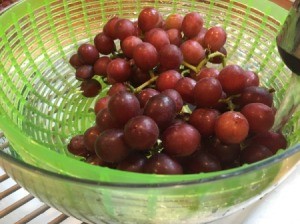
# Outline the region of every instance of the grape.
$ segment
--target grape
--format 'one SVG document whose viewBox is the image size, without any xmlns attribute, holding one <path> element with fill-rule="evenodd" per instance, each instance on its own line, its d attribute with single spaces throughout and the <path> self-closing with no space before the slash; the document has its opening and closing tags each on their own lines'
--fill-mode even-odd
<svg viewBox="0 0 300 224">
<path fill-rule="evenodd" d="M 106 35 L 102 32 L 95 36 L 94 41 L 95 46 L 99 52 L 100 53 L 104 55 L 107 55 L 115 51 L 116 50 L 116 46 L 113 39 Z"/>
<path fill-rule="evenodd" d="M 143 151 L 151 149 L 157 141 L 159 134 L 159 130 L 157 125 L 154 120 L 149 117 L 142 115 L 131 118 L 128 122 L 127 122 L 124 128 L 124 139 L 128 146 L 135 150 L 139 151 Z"/>
<path fill-rule="evenodd" d="M 246 85 L 245 85 L 246 87 L 253 86 L 259 86 L 259 78 L 257 74 L 251 71 L 244 71 L 244 76 L 246 76 Z"/>
<path fill-rule="evenodd" d="M 253 103 L 262 103 L 270 107 L 272 107 L 273 103 L 273 94 L 268 91 L 269 90 L 263 87 L 253 86 L 249 86 L 251 87 L 246 87 L 242 92 L 240 97 L 238 98 L 238 102 L 242 107 L 248 104 Z"/>
<path fill-rule="evenodd" d="M 175 45 L 170 44 L 163 46 L 159 52 L 158 57 L 159 55 L 159 61 L 161 66 L 163 66 L 166 70 L 173 69 L 179 69 L 180 66 L 183 60 L 183 56 L 181 50 Z"/>
<path fill-rule="evenodd" d="M 146 7 L 139 13 L 138 20 L 138 25 L 140 29 L 144 32 L 146 32 L 154 28 L 161 27 L 162 27 L 162 19 L 163 21 L 161 14 L 155 9 L 151 7 Z"/>
<path fill-rule="evenodd" d="M 144 115 L 148 116 L 154 120 L 157 124 L 159 128 L 163 129 L 165 128 L 172 122 L 176 115 L 176 108 L 175 104 L 171 98 L 163 94 L 157 94 L 150 98 L 147 102 L 144 107 Z"/>
<path fill-rule="evenodd" d="M 93 66 L 89 65 L 83 65 L 79 67 L 76 70 L 76 71 L 75 75 L 76 79 L 81 81 L 91 79 L 94 75 Z"/>
<path fill-rule="evenodd" d="M 268 106 L 264 104 L 260 103 L 251 103 L 249 104 L 248 104 L 242 108 L 241 112 L 247 119 L 249 123 L 249 127 L 251 132 L 256 133 L 261 133 L 270 130 L 274 123 L 275 118 L 273 110 Z"/>
<path fill-rule="evenodd" d="M 222 94 L 222 87 L 219 81 L 215 78 L 210 77 L 206 77 L 199 80 L 196 84 L 193 90 L 194 97 L 194 101 L 197 107 L 212 107 L 216 105 L 221 98 Z"/>
<path fill-rule="evenodd" d="M 129 63 L 125 59 L 119 58 L 115 58 L 117 59 L 113 59 L 107 66 L 107 77 L 108 77 L 115 82 L 123 82 L 127 81 L 130 77 L 131 73 L 131 68 Z M 111 84 L 113 84 L 112 82 Z"/>
<path fill-rule="evenodd" d="M 273 154 L 268 148 L 262 145 L 256 144 L 251 144 L 244 148 L 241 152 L 241 161 L 244 163 L 249 163 L 249 164 L 257 162 L 272 156 Z"/>
<path fill-rule="evenodd" d="M 133 54 L 133 58 L 137 67 L 144 71 L 148 71 L 154 68 L 158 63 L 158 54 L 156 49 L 152 44 L 143 42 L 143 43 L 137 45 L 134 50 Z"/>
<path fill-rule="evenodd" d="M 219 161 L 216 157 L 211 154 L 200 150 L 201 151 L 196 151 L 190 158 L 189 160 L 184 166 L 185 173 L 190 174 L 195 174 L 197 173 L 218 171 L 221 170 L 221 166 Z"/>
<path fill-rule="evenodd" d="M 123 160 L 128 156 L 130 152 L 130 148 L 128 147 L 124 141 L 124 134 L 122 130 L 118 129 L 108 129 L 110 130 L 106 130 L 99 135 L 95 143 L 95 151 L 96 153 L 103 161 L 111 163 L 117 163 Z"/>
<path fill-rule="evenodd" d="M 161 174 L 181 174 L 183 173 L 181 165 L 177 162 L 168 156 L 162 153 L 157 153 L 147 160 L 146 161 L 144 165 L 143 170 L 144 173 Z"/>
<path fill-rule="evenodd" d="M 70 58 L 69 62 L 73 68 L 77 69 L 79 67 L 83 65 L 83 63 L 80 59 L 78 55 L 79 54 L 73 54 Z"/>
<path fill-rule="evenodd" d="M 95 153 L 94 145 L 96 140 L 100 133 L 100 129 L 96 126 L 93 126 L 89 128 L 84 132 L 84 143 L 86 147 L 87 150 L 91 153 Z"/>
<path fill-rule="evenodd" d="M 193 111 L 189 118 L 189 123 L 195 127 L 199 132 L 202 135 L 200 136 L 208 137 L 214 135 L 214 129 L 216 121 L 220 113 L 216 110 L 215 109 L 203 108 L 198 108 Z"/>
<path fill-rule="evenodd" d="M 140 114 L 140 105 L 138 100 L 135 95 L 129 92 L 119 92 L 112 96 L 109 101 L 108 104 L 108 109 L 110 114 L 115 121 L 121 125 L 125 125 L 129 119 L 136 116 Z"/>
<path fill-rule="evenodd" d="M 117 34 L 115 29 L 115 25 L 118 21 L 119 19 L 118 17 L 114 17 L 110 19 L 105 25 L 103 29 L 103 33 L 109 37 L 114 40 L 117 39 Z"/>
<path fill-rule="evenodd" d="M 146 157 L 144 155 L 137 153 L 131 153 L 130 155 L 118 164 L 117 168 L 118 170 L 122 170 L 131 172 L 135 172 L 142 173 L 143 171 L 143 167 L 146 161 Z"/>
<path fill-rule="evenodd" d="M 94 97 L 98 95 L 102 89 L 102 85 L 97 80 L 93 79 L 89 79 L 82 82 L 80 86 L 80 90 L 82 91 L 82 95 L 86 97 Z"/>
<path fill-rule="evenodd" d="M 165 24 L 164 29 L 168 30 L 171 29 L 176 29 L 180 31 L 181 31 L 182 22 L 183 20 L 183 16 L 179 14 L 175 13 L 176 14 L 170 14 L 165 20 Z"/>
<path fill-rule="evenodd" d="M 205 52 L 203 48 L 197 41 L 192 40 L 188 40 L 181 44 L 180 48 L 182 52 L 185 63 L 186 62 L 192 65 L 198 65 L 205 57 Z"/>
<path fill-rule="evenodd" d="M 219 74 L 219 73 L 218 69 L 214 68 L 210 68 L 204 67 L 206 68 L 202 68 L 199 73 L 194 76 L 194 78 L 197 82 L 198 81 L 203 78 L 210 77 L 217 78 Z"/>
<path fill-rule="evenodd" d="M 108 102 L 110 98 L 109 96 L 105 96 L 101 98 L 100 98 L 95 102 L 94 109 L 95 114 L 97 115 L 97 113 L 101 110 L 105 108 L 107 108 Z"/>
<path fill-rule="evenodd" d="M 220 71 L 218 78 L 222 86 L 224 92 L 229 95 L 237 94 L 241 93 L 244 88 L 245 88 L 246 82 L 246 77 L 243 75 L 244 71 L 240 66 L 236 65 L 228 65 Z"/>
<path fill-rule="evenodd" d="M 127 86 L 125 84 L 121 83 L 116 83 L 112 85 L 109 89 L 107 93 L 107 95 L 112 96 L 119 92 L 123 91 L 127 91 Z"/>
<path fill-rule="evenodd" d="M 121 128 L 121 124 L 120 126 L 115 120 L 114 121 L 110 114 L 108 110 L 108 108 L 105 108 L 103 109 L 97 113 L 96 118 L 96 124 L 101 133 L 102 132 L 105 130 L 119 128 Z"/>
<path fill-rule="evenodd" d="M 165 45 L 169 45 L 170 43 L 169 37 L 165 30 L 164 30 L 160 28 L 156 28 L 152 29 L 145 34 L 144 41 L 149 43 L 153 45 L 156 49 L 158 53 Z"/>
<path fill-rule="evenodd" d="M 181 77 L 180 73 L 175 70 L 169 70 L 164 72 L 159 75 L 156 81 L 156 89 L 159 91 L 163 91 L 167 89 L 174 89 L 177 82 Z"/>
<path fill-rule="evenodd" d="M 127 37 L 134 35 L 136 31 L 136 29 L 134 25 L 130 20 L 126 19 L 119 19 L 116 23 L 114 29 L 115 27 L 115 32 L 118 39 L 123 40 Z"/>
<path fill-rule="evenodd" d="M 111 61 L 111 59 L 110 58 L 106 56 L 103 56 L 101 57 L 97 60 L 93 66 L 94 73 L 97 75 L 105 77 L 107 76 L 107 66 Z"/>
<path fill-rule="evenodd" d="M 265 132 L 257 134 L 252 138 L 251 137 L 251 142 L 259 144 L 265 146 L 270 150 L 271 150 L 273 154 L 276 154 L 279 149 L 286 149 L 287 145 L 287 141 L 283 134 L 281 133 L 277 133 L 272 131 L 269 131 Z"/>
<path fill-rule="evenodd" d="M 204 41 L 203 45 L 204 47 L 209 49 L 212 53 L 213 52 L 220 50 L 221 47 L 223 47 L 226 41 L 227 37 L 227 35 L 224 29 L 221 27 L 214 26 L 207 30 L 207 31 L 204 37 Z"/>
<path fill-rule="evenodd" d="M 192 126 L 186 123 L 178 123 L 180 124 L 170 126 L 163 132 L 162 137 L 163 152 L 171 156 L 186 156 L 190 155 L 196 151 L 200 146 L 201 140 L 201 136 L 199 132 Z"/>
<path fill-rule="evenodd" d="M 221 56 L 216 56 L 209 59 L 210 64 L 211 63 L 216 64 L 221 64 L 224 60 L 225 59 Z M 227 55 L 227 50 L 223 47 L 222 47 L 217 51 L 221 53 L 226 57 Z"/>
<path fill-rule="evenodd" d="M 143 84 L 144 83 L 150 79 L 151 77 L 149 73 L 150 72 L 142 71 L 140 68 L 134 67 L 132 73 L 130 81 L 132 86 L 136 87 Z"/>
<path fill-rule="evenodd" d="M 84 143 L 84 139 L 83 135 L 76 135 L 74 136 L 73 136 L 67 146 L 68 151 L 74 155 L 78 156 L 87 157 L 90 153 L 86 148 L 85 144 Z"/>
<path fill-rule="evenodd" d="M 220 115 L 216 121 L 215 126 L 215 134 L 220 141 L 226 144 L 238 144 L 245 140 L 248 135 L 249 129 L 249 124 L 247 120 L 244 115 L 239 112 L 232 111 L 228 111 Z"/>
<path fill-rule="evenodd" d="M 202 16 L 198 13 L 194 12 L 190 12 L 185 15 L 182 22 L 182 26 L 181 27 L 184 34 L 186 38 L 191 38 L 197 35 L 201 30 L 203 26 L 204 21 Z"/>
<path fill-rule="evenodd" d="M 80 60 L 86 64 L 93 65 L 99 57 L 99 53 L 95 46 L 94 46 L 90 44 L 83 44 L 78 48 L 78 52 L 77 53 L 80 59 Z"/>
<path fill-rule="evenodd" d="M 222 94 L 221 98 L 217 104 L 212 108 L 215 109 L 221 112 L 226 112 L 228 109 L 228 104 L 225 102 L 221 100 L 225 100 L 227 97 L 226 93 L 223 91 Z"/>
<path fill-rule="evenodd" d="M 171 44 L 175 45 L 179 47 L 180 47 L 180 46 L 183 41 L 183 39 L 180 31 L 176 29 L 170 29 L 165 32 L 167 32 L 170 43 Z"/>
<path fill-rule="evenodd" d="M 233 164 L 237 159 L 238 161 L 239 157 L 241 150 L 240 144 L 225 144 L 216 139 L 208 150 L 209 152 L 217 157 L 222 164 Z"/>
<path fill-rule="evenodd" d="M 139 37 L 133 36 L 128 36 L 128 37 L 124 39 L 121 43 L 121 48 L 125 56 L 129 58 L 133 58 L 133 52 L 135 47 L 139 44 L 143 42 Z"/>
<path fill-rule="evenodd" d="M 183 107 L 183 100 L 181 96 L 176 90 L 172 89 L 167 89 L 161 92 L 161 93 L 166 95 L 172 99 L 175 104 L 175 109 L 177 113 L 181 112 L 181 111 Z"/>
<path fill-rule="evenodd" d="M 193 91 L 196 84 L 196 81 L 191 78 L 187 77 L 182 77 L 180 80 L 179 79 L 175 85 L 174 89 L 179 92 L 183 100 L 188 103 L 194 103 L 194 95 Z"/>
<path fill-rule="evenodd" d="M 191 40 L 197 41 L 201 46 L 204 46 L 204 37 L 207 31 L 207 29 L 203 27 L 197 35 L 191 38 Z"/>
<path fill-rule="evenodd" d="M 142 30 L 141 30 L 138 25 L 138 21 L 137 20 L 133 22 L 134 28 L 135 26 L 135 31 L 134 36 L 139 37 L 141 37 L 143 33 L 142 34 Z"/>
<path fill-rule="evenodd" d="M 86 158 L 86 162 L 92 165 L 101 166 L 106 167 L 107 165 L 107 163 L 100 158 L 95 154 L 92 155 Z"/>
<path fill-rule="evenodd" d="M 139 100 L 141 108 L 144 108 L 145 105 L 150 98 L 155 95 L 159 94 L 159 91 L 156 90 L 151 88 L 147 88 L 145 89 L 144 89 L 140 92 L 137 94 L 137 99 Z"/>
</svg>

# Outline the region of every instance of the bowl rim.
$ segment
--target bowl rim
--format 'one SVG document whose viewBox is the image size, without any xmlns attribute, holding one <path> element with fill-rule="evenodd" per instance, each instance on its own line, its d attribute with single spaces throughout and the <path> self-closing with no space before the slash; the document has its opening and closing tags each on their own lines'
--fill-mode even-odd
<svg viewBox="0 0 300 224">
<path fill-rule="evenodd" d="M 188 180 L 182 181 L 178 181 L 162 183 L 145 183 L 109 182 L 87 179 L 80 178 L 58 173 L 34 166 L 32 165 L 17 159 L 0 150 L 0 158 L 8 162 L 26 170 L 41 175 L 45 175 L 64 181 L 68 181 L 85 185 L 92 185 L 110 188 L 137 188 L 141 189 L 146 188 L 155 188 L 178 187 L 182 187 L 213 182 L 238 176 L 243 175 L 263 169 L 280 162 L 295 154 L 300 152 L 300 143 L 285 150 L 284 151 L 264 160 L 254 163 L 250 164 L 246 164 L 240 167 L 235 168 L 217 172 L 211 177 Z M 158 175 L 156 174 L 140 174 L 145 176 L 150 175 Z M 166 177 L 170 175 L 159 175 L 157 176 Z M 293 167 L 295 167 L 297 163 L 300 163 L 299 159 Z M 119 171 L 124 173 L 128 171 L 123 171 Z M 86 165 L 92 166 L 94 165 L 87 164 Z M 99 169 L 103 169 L 103 167 L 99 167 Z M 0 159 L 0 165 L 2 164 Z"/>
</svg>

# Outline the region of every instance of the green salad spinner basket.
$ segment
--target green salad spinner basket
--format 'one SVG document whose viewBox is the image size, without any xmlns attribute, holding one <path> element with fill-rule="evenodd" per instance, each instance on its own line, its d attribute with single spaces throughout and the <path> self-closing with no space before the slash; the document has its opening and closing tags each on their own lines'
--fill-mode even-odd
<svg viewBox="0 0 300 224">
<path fill-rule="evenodd" d="M 204 17 L 206 26 L 220 25 L 226 29 L 228 36 L 226 47 L 228 54 L 227 61 L 255 71 L 259 74 L 262 85 L 275 88 L 275 106 L 279 106 L 287 89 L 291 73 L 282 62 L 277 52 L 275 39 L 288 12 L 267 0 L 192 0 L 144 0 L 120 0 L 116 1 L 94 0 L 22 0 L 0 14 L 0 128 L 4 133 L 1 138 L 0 163 L 4 170 L 22 186 L 42 201 L 68 215 L 73 216 L 87 223 L 158 224 L 184 223 L 188 224 L 209 222 L 230 214 L 243 208 L 254 202 L 272 190 L 292 172 L 300 157 L 300 138 L 299 121 L 300 111 L 296 110 L 285 126 L 282 132 L 287 136 L 289 148 L 272 157 L 257 163 L 223 171 L 185 175 L 157 175 L 132 173 L 91 165 L 78 160 L 68 154 L 66 146 L 71 136 L 81 133 L 93 123 L 95 115 L 92 110 L 95 99 L 86 99 L 78 91 L 79 82 L 75 79 L 74 70 L 69 64 L 69 57 L 75 53 L 80 44 L 93 41 L 93 37 L 102 30 L 104 24 L 115 15 L 125 18 L 136 19 L 139 12 L 146 6 L 152 6 L 158 9 L 164 17 L 175 12 L 182 14 L 192 11 L 200 12 Z"/>
</svg>

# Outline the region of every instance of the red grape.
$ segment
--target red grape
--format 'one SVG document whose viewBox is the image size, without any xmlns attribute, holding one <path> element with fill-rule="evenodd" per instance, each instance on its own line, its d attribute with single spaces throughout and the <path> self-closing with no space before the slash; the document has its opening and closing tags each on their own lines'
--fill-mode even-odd
<svg viewBox="0 0 300 224">
<path fill-rule="evenodd" d="M 246 85 L 245 85 L 246 87 L 253 86 L 259 86 L 259 78 L 257 74 L 251 71 L 244 71 L 244 76 L 246 76 Z"/>
<path fill-rule="evenodd" d="M 108 104 L 108 109 L 110 114 L 115 121 L 121 125 L 125 125 L 129 119 L 136 116 L 140 114 L 140 105 L 138 100 L 135 95 L 129 92 L 119 92 L 112 96 L 109 101 Z"/>
<path fill-rule="evenodd" d="M 94 75 L 93 66 L 89 65 L 83 65 L 79 67 L 76 70 L 76 71 L 75 75 L 76 79 L 81 81 L 91 79 Z"/>
<path fill-rule="evenodd" d="M 189 120 L 188 122 L 196 128 L 202 136 L 206 137 L 213 136 L 215 132 L 214 129 L 216 121 L 220 113 L 216 110 L 214 109 L 202 108 L 198 108 L 193 111 L 189 118 Z"/>
<path fill-rule="evenodd" d="M 177 82 L 181 77 L 180 73 L 175 70 L 169 70 L 164 72 L 159 75 L 156 81 L 156 89 L 160 91 L 163 91 L 167 89 L 174 89 Z"/>
<path fill-rule="evenodd" d="M 249 131 L 249 124 L 247 120 L 244 115 L 239 112 L 232 111 L 228 111 L 220 115 L 216 121 L 215 126 L 215 134 L 220 141 L 226 144 L 238 144 L 245 140 L 248 135 Z"/>
<path fill-rule="evenodd" d="M 180 66 L 183 61 L 183 56 L 181 50 L 175 45 L 169 44 L 164 46 L 163 46 L 159 52 L 159 61 L 161 66 L 165 68 L 164 69 L 168 70 L 171 69 L 179 69 Z"/>
<path fill-rule="evenodd" d="M 127 91 L 128 90 L 126 85 L 122 83 L 116 83 L 112 85 L 109 89 L 107 93 L 107 95 L 112 96 L 119 92 L 123 91 Z"/>
<path fill-rule="evenodd" d="M 143 172 L 145 173 L 160 174 L 181 174 L 183 173 L 181 165 L 170 157 L 162 153 L 157 153 L 149 158 L 145 163 L 143 168 Z"/>
<path fill-rule="evenodd" d="M 221 46 L 222 48 L 226 42 L 227 36 L 227 35 L 224 29 L 221 27 L 214 26 L 207 30 L 207 31 L 204 37 L 204 47 L 207 48 L 212 52 L 214 52 L 220 50 Z"/>
<path fill-rule="evenodd" d="M 125 56 L 129 58 L 133 58 L 133 52 L 135 47 L 139 44 L 143 42 L 139 37 L 133 36 L 128 36 L 128 37 L 124 39 L 121 43 L 121 48 Z"/>
<path fill-rule="evenodd" d="M 183 100 L 188 103 L 194 103 L 194 95 L 193 91 L 196 84 L 196 81 L 191 78 L 187 77 L 182 77 L 180 80 L 179 79 L 175 85 L 174 89 L 179 92 Z"/>
<path fill-rule="evenodd" d="M 139 13 L 138 20 L 138 25 L 140 29 L 144 32 L 146 32 L 154 28 L 161 27 L 162 27 L 162 17 L 160 13 L 155 9 L 151 7 L 146 7 Z"/>
<path fill-rule="evenodd" d="M 200 146 L 201 140 L 201 136 L 197 129 L 190 125 L 184 122 L 185 123 L 180 123 L 176 125 L 173 125 L 169 127 L 163 132 L 161 140 L 162 140 L 163 148 L 163 152 L 171 156 L 186 156 L 190 155 L 196 151 Z"/>
<path fill-rule="evenodd" d="M 195 104 L 199 107 L 212 107 L 216 105 L 221 98 L 222 94 L 222 87 L 220 83 L 216 78 L 211 77 L 207 77 L 199 80 L 196 84 L 193 90 Z"/>
<path fill-rule="evenodd" d="M 194 79 L 197 81 L 198 81 L 203 78 L 207 77 L 211 77 L 216 78 L 218 77 L 219 73 L 218 69 L 214 68 L 210 68 L 204 67 L 206 68 L 202 68 L 198 74 L 196 74 Z"/>
<path fill-rule="evenodd" d="M 148 71 L 154 68 L 158 63 L 158 54 L 156 49 L 152 44 L 143 42 L 143 43 L 138 44 L 135 48 L 133 54 L 133 58 L 137 67 L 144 71 Z"/>
<path fill-rule="evenodd" d="M 85 63 L 86 64 L 92 65 L 96 62 L 99 57 L 99 53 L 95 46 L 94 46 L 90 44 L 83 44 L 78 48 L 78 52 L 77 53 L 81 61 Z"/>
<path fill-rule="evenodd" d="M 108 102 L 110 98 L 109 96 L 105 96 L 101 98 L 100 98 L 95 102 L 94 109 L 95 114 L 97 115 L 97 113 L 101 110 L 105 108 L 107 108 Z"/>
<path fill-rule="evenodd" d="M 228 65 L 220 71 L 218 78 L 222 86 L 223 90 L 226 94 L 232 95 L 233 94 L 240 94 L 245 87 L 246 83 L 246 78 L 243 73 L 244 73 L 244 71 L 240 66 L 236 65 Z"/>
<path fill-rule="evenodd" d="M 137 94 L 137 99 L 139 100 L 141 107 L 142 108 L 143 108 L 149 99 L 153 96 L 159 94 L 159 91 L 156 90 L 151 88 L 147 88 L 145 89 L 144 89 L 140 92 Z"/>
<path fill-rule="evenodd" d="M 264 104 L 260 103 L 251 103 L 249 104 L 248 104 L 242 108 L 241 112 L 247 119 L 249 123 L 249 127 L 251 132 L 256 133 L 260 133 L 265 132 L 271 129 L 274 123 L 275 117 L 272 108 Z"/>
<path fill-rule="evenodd" d="M 257 134 L 252 138 L 251 137 L 251 142 L 266 146 L 267 148 L 271 150 L 273 154 L 276 154 L 279 149 L 286 149 L 287 145 L 287 141 L 283 134 L 282 133 L 278 133 L 271 131 L 267 131 L 269 132 L 265 132 Z"/>
<path fill-rule="evenodd" d="M 205 57 L 205 52 L 203 48 L 197 41 L 192 40 L 188 40 L 181 44 L 180 48 L 182 52 L 185 63 L 186 62 L 192 65 L 198 65 Z"/>
<path fill-rule="evenodd" d="M 175 45 L 179 47 L 180 47 L 181 44 L 183 40 L 182 36 L 180 31 L 176 29 L 170 29 L 165 32 L 167 32 L 170 43 L 171 44 Z"/>
<path fill-rule="evenodd" d="M 242 92 L 241 95 L 238 99 L 238 103 L 242 106 L 244 106 L 250 103 L 262 103 L 270 107 L 272 107 L 273 103 L 273 94 L 269 92 L 267 88 L 256 86 L 248 86 L 250 87 L 246 87 Z"/>
<path fill-rule="evenodd" d="M 147 159 L 144 155 L 137 153 L 131 153 L 130 155 L 118 164 L 117 168 L 118 170 L 122 170 L 131 172 L 135 172 L 142 173 L 143 171 L 143 167 Z"/>
<path fill-rule="evenodd" d="M 97 49 L 101 54 L 106 55 L 107 55 L 115 51 L 116 50 L 116 46 L 113 39 L 109 37 L 102 32 L 98 34 L 97 34 L 94 39 L 94 43 Z"/>
<path fill-rule="evenodd" d="M 74 155 L 79 156 L 85 157 L 89 155 L 90 153 L 87 149 L 84 143 L 84 136 L 82 135 L 76 135 L 74 136 L 73 136 L 67 146 L 68 151 Z"/>
<path fill-rule="evenodd" d="M 127 122 L 124 128 L 124 137 L 125 141 L 129 147 L 135 150 L 141 151 L 150 150 L 154 145 L 157 141 L 159 134 L 159 129 L 157 125 L 154 120 L 147 116 L 142 115 L 131 118 L 128 122 Z"/>
<path fill-rule="evenodd" d="M 110 19 L 105 25 L 103 29 L 104 34 L 108 36 L 109 37 L 114 40 L 115 39 L 117 39 L 117 33 L 116 35 L 115 25 L 118 21 L 119 19 L 118 17 L 114 17 Z"/>
<path fill-rule="evenodd" d="M 257 162 L 272 156 L 273 154 L 268 148 L 262 145 L 256 144 L 251 144 L 244 148 L 241 152 L 241 161 L 244 163 L 252 163 Z"/>
<path fill-rule="evenodd" d="M 78 55 L 79 54 L 73 54 L 70 58 L 69 62 L 72 66 L 72 67 L 76 69 L 84 64 L 80 59 Z"/>
<path fill-rule="evenodd" d="M 159 128 L 163 129 L 165 128 L 172 122 L 176 115 L 176 106 L 172 99 L 169 97 L 163 94 L 159 94 L 152 96 L 147 102 L 144 107 L 144 115 L 151 117 L 157 124 Z"/>
<path fill-rule="evenodd" d="M 203 27 L 197 35 L 190 39 L 196 41 L 202 46 L 204 46 L 204 37 L 207 31 L 207 29 Z"/>
<path fill-rule="evenodd" d="M 168 15 L 166 19 L 165 20 L 165 24 L 164 29 L 168 30 L 171 29 L 176 29 L 180 31 L 181 29 L 183 18 L 183 16 L 179 14 L 175 13 L 176 14 L 172 14 Z"/>
<path fill-rule="evenodd" d="M 144 41 L 149 43 L 153 45 L 156 49 L 159 52 L 165 45 L 169 45 L 170 43 L 169 37 L 165 30 L 164 30 L 160 28 L 155 28 L 153 29 L 152 29 L 145 34 Z"/>
<path fill-rule="evenodd" d="M 181 112 L 181 111 L 183 107 L 183 100 L 181 96 L 176 90 L 172 89 L 167 89 L 161 92 L 161 93 L 166 95 L 172 99 L 175 104 L 175 108 L 177 113 Z"/>
<path fill-rule="evenodd" d="M 105 108 L 103 109 L 97 113 L 96 118 L 96 124 L 101 133 L 102 132 L 105 130 L 117 128 L 121 128 L 121 124 L 120 126 L 115 120 L 114 121 L 110 114 L 108 110 L 108 108 Z"/>
<path fill-rule="evenodd" d="M 96 140 L 100 133 L 100 129 L 96 126 L 93 126 L 89 128 L 84 132 L 84 143 L 87 149 L 90 153 L 95 153 L 95 150 L 94 145 Z"/>
<path fill-rule="evenodd" d="M 94 73 L 97 75 L 105 77 L 107 76 L 107 66 L 111 61 L 111 59 L 110 58 L 106 56 L 103 56 L 101 57 L 97 60 L 93 66 Z"/>
<path fill-rule="evenodd" d="M 127 81 L 130 77 L 131 73 L 131 68 L 129 62 L 124 59 L 120 58 L 115 58 L 117 59 L 113 59 L 107 66 L 107 77 L 108 77 L 115 82 L 123 82 Z M 112 82 L 111 84 L 113 84 Z"/>
<path fill-rule="evenodd" d="M 210 172 L 217 171 L 221 170 L 221 166 L 219 161 L 215 156 L 211 154 L 200 150 L 201 151 L 196 151 L 190 158 L 189 160 L 184 166 L 185 173 L 192 174 L 206 172 Z"/>
<path fill-rule="evenodd" d="M 99 135 L 95 143 L 95 151 L 96 153 L 103 161 L 111 163 L 117 163 L 123 160 L 129 155 L 130 151 L 129 147 L 126 144 L 124 140 L 124 134 L 122 130 L 118 129 L 108 129 L 110 130 L 106 130 Z"/>
<path fill-rule="evenodd" d="M 102 85 L 97 80 L 93 79 L 89 79 L 82 82 L 80 86 L 80 90 L 82 91 L 82 95 L 86 97 L 94 97 L 98 95 L 102 89 Z"/>
<path fill-rule="evenodd" d="M 202 15 L 201 15 L 198 13 L 194 12 L 190 12 L 185 15 L 182 22 L 182 30 L 184 34 L 187 38 L 191 38 L 197 35 L 201 30 L 203 26 L 204 21 Z"/>
<path fill-rule="evenodd" d="M 135 26 L 134 25 L 130 20 L 126 19 L 119 19 L 116 23 L 114 29 L 115 27 L 115 31 L 117 38 L 121 40 L 121 41 L 130 36 L 133 36 L 135 34 L 136 30 Z"/>
</svg>

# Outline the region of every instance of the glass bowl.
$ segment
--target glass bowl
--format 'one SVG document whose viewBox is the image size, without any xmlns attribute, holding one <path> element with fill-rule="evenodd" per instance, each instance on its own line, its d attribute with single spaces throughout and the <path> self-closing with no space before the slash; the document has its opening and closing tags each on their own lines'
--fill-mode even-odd
<svg viewBox="0 0 300 224">
<path fill-rule="evenodd" d="M 27 190 L 47 204 L 65 213 L 88 223 L 164 223 L 203 223 L 215 220 L 239 210 L 254 202 L 276 187 L 292 172 L 300 157 L 299 109 L 295 111 L 283 130 L 288 139 L 289 148 L 279 152 L 274 156 L 260 162 L 224 171 L 186 175 L 163 175 L 137 174 L 93 166 L 75 159 L 68 154 L 66 146 L 71 136 L 82 132 L 93 123 L 94 117 L 92 109 L 95 99 L 85 99 L 78 91 L 79 83 L 75 80 L 74 71 L 68 63 L 70 57 L 81 43 L 92 42 L 93 38 L 102 28 L 105 22 L 115 14 L 132 20 L 144 6 L 153 6 L 160 10 L 164 16 L 173 12 L 185 14 L 190 11 L 198 11 L 205 16 L 206 26 L 221 24 L 229 34 L 226 48 L 228 52 L 228 63 L 234 63 L 251 70 L 258 72 L 262 84 L 275 89 L 275 106 L 279 106 L 287 89 L 291 74 L 282 62 L 277 52 L 275 38 L 288 12 L 268 1 L 254 0 L 227 1 L 229 0 L 203 1 L 140 1 L 127 0 L 109 1 L 100 0 L 72 1 L 47 0 L 43 1 L 23 0 L 0 14 L 0 84 L 0 128 L 4 133 L 0 143 L 8 140 L 10 144 L 0 153 L 0 164 L 8 174 Z"/>
</svg>

